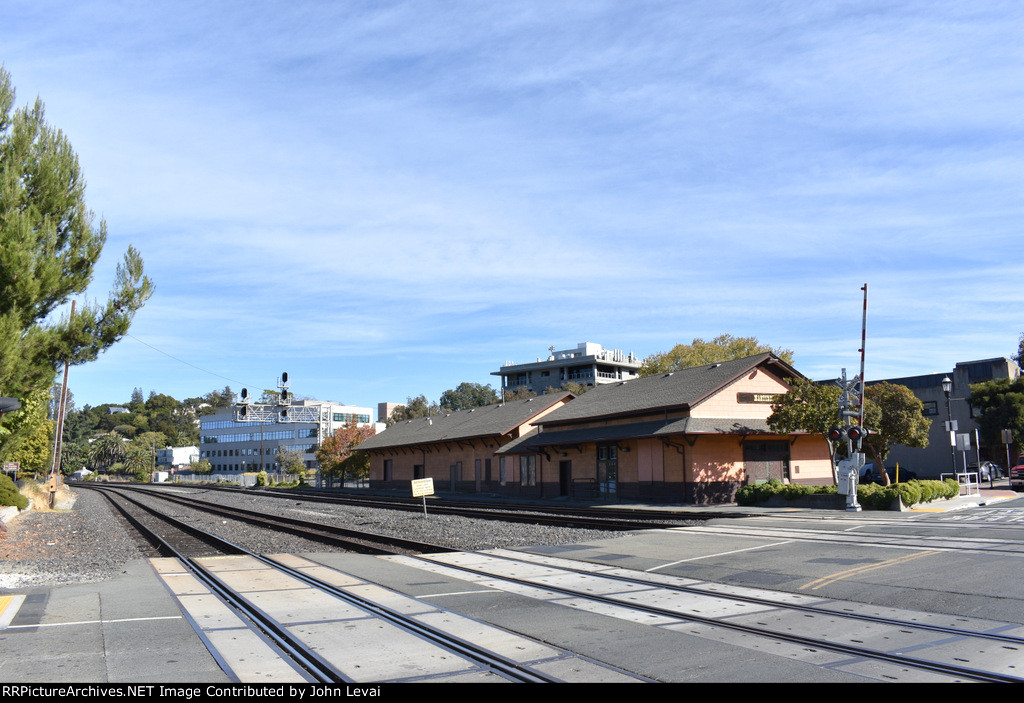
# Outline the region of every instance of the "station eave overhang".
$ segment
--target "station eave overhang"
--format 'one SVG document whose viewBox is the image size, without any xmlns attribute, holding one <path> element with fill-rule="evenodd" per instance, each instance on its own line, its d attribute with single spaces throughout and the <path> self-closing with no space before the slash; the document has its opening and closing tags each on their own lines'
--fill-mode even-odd
<svg viewBox="0 0 1024 703">
<path fill-rule="evenodd" d="M 736 436 L 789 437 L 804 433 L 792 433 L 782 434 L 772 431 L 764 420 L 713 419 L 701 418 L 684 418 L 666 423 L 662 421 L 650 421 L 577 429 L 562 429 L 547 431 L 533 431 L 501 448 L 496 454 L 508 454 L 531 453 L 551 448 L 574 446 L 592 443 L 607 443 L 643 439 L 661 439 L 668 440 L 673 437 L 690 436 Z"/>
</svg>

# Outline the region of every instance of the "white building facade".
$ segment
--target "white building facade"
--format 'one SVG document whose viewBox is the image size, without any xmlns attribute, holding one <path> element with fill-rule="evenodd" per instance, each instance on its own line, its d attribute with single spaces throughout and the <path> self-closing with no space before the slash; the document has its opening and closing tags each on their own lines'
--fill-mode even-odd
<svg viewBox="0 0 1024 703">
<path fill-rule="evenodd" d="M 156 450 L 156 462 L 158 469 L 165 470 L 172 470 L 186 468 L 199 458 L 199 448 L 194 445 L 181 447 L 168 447 Z"/>
<path fill-rule="evenodd" d="M 499 370 L 490 374 L 501 377 L 501 391 L 513 391 L 524 388 L 542 395 L 550 388 L 557 389 L 570 382 L 591 386 L 619 382 L 636 378 L 642 362 L 631 353 L 626 354 L 620 350 L 610 350 L 597 343 L 582 342 L 575 349 L 559 350 L 549 349 L 549 355 L 543 358 L 538 357 L 536 361 L 518 364 L 508 361 Z"/>
<path fill-rule="evenodd" d="M 282 404 L 239 404 L 200 418 L 200 457 L 209 461 L 215 474 L 239 474 L 264 470 L 271 472 L 282 471 L 277 456 L 283 451 L 296 451 L 301 455 L 307 470 L 318 470 L 315 453 L 322 440 L 347 425 L 363 426 L 372 424 L 372 409 L 345 405 L 327 401 L 303 400 Z"/>
</svg>

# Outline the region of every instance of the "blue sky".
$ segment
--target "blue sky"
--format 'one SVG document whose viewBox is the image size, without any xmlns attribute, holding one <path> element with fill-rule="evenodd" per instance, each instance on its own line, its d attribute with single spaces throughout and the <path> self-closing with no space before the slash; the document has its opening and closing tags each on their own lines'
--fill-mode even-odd
<svg viewBox="0 0 1024 703">
<path fill-rule="evenodd" d="M 71 138 L 88 182 L 87 200 L 110 233 L 89 297 L 103 299 L 126 247 L 139 248 L 156 291 L 126 338 L 90 365 L 72 368 L 70 385 L 78 405 L 126 401 L 135 387 L 185 398 L 223 387 L 271 388 L 286 370 L 295 394 L 369 407 L 422 394 L 432 399 L 463 381 L 498 384 L 492 371 L 588 340 L 644 357 L 683 342 L 727 333 L 794 350 L 796 368 L 814 379 L 859 370 L 863 284 L 868 284 L 867 377 L 873 379 L 950 370 L 957 361 L 1012 355 L 1024 327 L 1020 228 L 1024 213 L 1024 5 L 1018 2 L 488 2 L 414 0 L 410 2 L 171 2 L 7 0 L 0 25 L 0 60 L 13 78 L 19 106 L 41 96 L 50 121 Z"/>
</svg>

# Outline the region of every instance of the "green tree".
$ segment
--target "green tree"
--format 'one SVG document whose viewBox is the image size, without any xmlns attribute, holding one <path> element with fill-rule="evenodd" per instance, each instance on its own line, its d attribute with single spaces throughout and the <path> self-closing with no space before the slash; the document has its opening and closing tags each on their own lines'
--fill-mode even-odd
<svg viewBox="0 0 1024 703">
<path fill-rule="evenodd" d="M 74 296 L 86 292 L 106 240 L 106 225 L 102 220 L 97 226 L 85 200 L 85 182 L 75 153 L 65 136 L 46 122 L 42 101 L 14 111 L 15 95 L 8 72 L 0 66 L 0 395 L 23 399 L 36 390 L 49 389 L 57 370 L 65 363 L 80 364 L 93 360 L 126 333 L 134 316 L 151 294 L 152 284 L 143 273 L 142 257 L 130 246 L 116 272 L 115 284 L 106 303 L 85 304 L 74 314 L 56 318 L 56 311 Z"/>
<path fill-rule="evenodd" d="M 192 462 L 189 468 L 192 473 L 199 474 L 208 474 L 212 473 L 213 469 L 212 465 L 208 459 L 202 458 L 204 459 L 198 459 Z"/>
<path fill-rule="evenodd" d="M 79 442 L 68 441 L 66 438 L 62 444 L 60 471 L 65 477 L 87 466 L 88 461 L 88 448 Z"/>
<path fill-rule="evenodd" d="M 408 397 L 406 405 L 397 405 L 387 422 L 388 426 L 393 425 L 399 422 L 431 415 L 437 415 L 443 412 L 437 403 L 429 401 L 423 394 L 415 398 Z"/>
<path fill-rule="evenodd" d="M 276 456 L 276 460 L 282 471 L 289 473 L 293 473 L 305 477 L 307 470 L 302 453 L 299 450 L 280 448 Z"/>
<path fill-rule="evenodd" d="M 499 396 L 492 386 L 477 383 L 463 382 L 454 389 L 446 390 L 441 396 L 439 402 L 442 411 L 459 411 L 499 403 Z"/>
<path fill-rule="evenodd" d="M 775 348 L 760 343 L 756 337 L 735 337 L 729 334 L 722 334 L 709 341 L 696 338 L 689 344 L 678 344 L 669 351 L 648 356 L 642 363 L 639 372 L 639 376 L 648 376 L 751 356 L 761 353 L 768 352 L 788 363 L 792 363 L 793 352 L 787 349 Z"/>
<path fill-rule="evenodd" d="M 544 394 L 552 394 L 567 391 L 572 393 L 576 396 L 579 396 L 585 393 L 593 387 L 587 384 L 573 381 L 567 381 L 557 388 L 550 386 L 545 389 Z"/>
<path fill-rule="evenodd" d="M 129 445 L 125 450 L 123 461 L 124 470 L 128 473 L 134 474 L 137 480 L 142 481 L 148 481 L 150 472 L 152 471 L 154 462 L 153 454 L 149 448 L 136 445 Z"/>
<path fill-rule="evenodd" d="M 865 392 L 864 425 L 870 432 L 863 444 L 865 452 L 871 455 L 875 462 L 885 486 L 891 481 L 884 467 L 884 462 L 893 446 L 900 445 L 916 448 L 923 448 L 928 446 L 931 420 L 923 415 L 923 403 L 905 386 L 883 382 L 866 385 Z"/>
<path fill-rule="evenodd" d="M 835 456 L 836 448 L 832 444 L 828 436 L 830 429 L 838 424 L 838 402 L 841 391 L 837 384 L 817 384 L 807 379 L 796 379 L 790 385 L 790 390 L 786 393 L 776 396 L 771 406 L 772 412 L 767 420 L 769 428 L 774 432 L 781 434 L 803 431 L 822 435 L 830 444 L 831 454 Z"/>
<path fill-rule="evenodd" d="M 970 386 L 969 402 L 975 410 L 982 444 L 988 447 L 996 447 L 1003 444 L 1002 430 L 1010 430 L 1012 438 L 1011 449 L 1014 455 L 1019 455 L 1024 445 L 1024 375 L 1015 379 L 997 379 Z"/>
<path fill-rule="evenodd" d="M 526 386 L 519 386 L 512 390 L 506 389 L 503 393 L 503 400 L 506 402 L 513 402 L 519 400 L 525 400 L 529 398 L 536 397 L 537 393 Z"/>
<path fill-rule="evenodd" d="M 922 448 L 927 446 L 931 421 L 923 415 L 923 404 L 907 387 L 883 382 L 869 385 L 865 389 L 864 426 L 871 431 L 861 449 L 871 456 L 879 467 L 883 482 L 889 484 L 889 477 L 884 470 L 884 462 L 893 446 L 898 445 Z M 837 425 L 850 423 L 840 421 L 838 403 L 841 390 L 837 384 L 819 384 L 806 380 L 797 380 L 792 383 L 790 391 L 777 397 L 772 406 L 772 412 L 767 421 L 773 432 L 787 433 L 801 430 L 821 434 L 827 439 L 829 430 Z M 832 446 L 833 456 L 844 448 Z"/>
<path fill-rule="evenodd" d="M 321 475 L 327 479 L 329 488 L 333 483 L 334 479 L 338 479 L 342 487 L 349 478 L 356 479 L 369 476 L 369 456 L 364 452 L 357 451 L 358 445 L 376 433 L 373 426 L 360 427 L 354 424 L 347 424 L 324 440 L 314 453 L 321 470 Z"/>
<path fill-rule="evenodd" d="M 123 461 L 127 452 L 127 443 L 119 434 L 104 434 L 95 440 L 90 448 L 89 457 L 92 466 L 108 469 L 116 463 Z"/>
<path fill-rule="evenodd" d="M 0 427 L 0 460 L 20 463 L 20 471 L 45 474 L 51 470 L 55 423 L 47 418 L 50 399 L 49 387 L 31 393 L 23 399 L 21 409 L 11 414 L 6 427 Z"/>
</svg>

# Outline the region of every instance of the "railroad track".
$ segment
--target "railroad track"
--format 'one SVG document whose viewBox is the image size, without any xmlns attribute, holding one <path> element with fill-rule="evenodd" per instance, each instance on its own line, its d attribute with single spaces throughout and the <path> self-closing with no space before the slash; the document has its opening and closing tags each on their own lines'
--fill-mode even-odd
<svg viewBox="0 0 1024 703">
<path fill-rule="evenodd" d="M 566 680 L 457 636 L 442 628 L 426 624 L 402 610 L 386 606 L 317 577 L 290 562 L 297 561 L 292 555 L 268 556 L 260 555 L 189 525 L 119 491 L 95 488 L 166 556 L 177 561 L 223 602 L 239 613 L 270 641 L 281 657 L 286 657 L 307 682 L 332 683 L 361 683 L 351 674 L 341 670 L 335 661 L 319 647 L 307 644 L 292 626 L 276 617 L 219 574 L 216 566 L 225 562 L 209 559 L 213 548 L 223 557 L 241 557 L 258 563 L 273 571 L 277 578 L 304 585 L 322 597 L 326 595 L 347 607 L 356 609 L 385 626 L 399 630 L 423 643 L 447 652 L 446 658 L 454 657 L 463 662 L 460 676 L 473 675 L 513 682 L 562 682 Z M 287 600 L 298 589 L 294 586 L 282 590 Z M 344 660 L 360 656 L 357 652 L 345 655 Z"/>
<path fill-rule="evenodd" d="M 213 503 L 192 497 L 186 498 L 132 486 L 102 487 L 83 485 L 82 487 L 103 491 L 135 492 L 173 504 L 243 522 L 259 528 L 280 531 L 349 551 L 366 554 L 383 554 L 437 552 L 456 551 L 448 547 L 392 536 L 344 528 L 337 526 L 281 516 Z"/>
<path fill-rule="evenodd" d="M 498 505 L 483 502 L 434 500 L 428 503 L 429 513 L 508 522 L 517 522 L 583 529 L 626 531 L 659 527 L 685 526 L 699 520 L 722 516 L 689 512 L 684 516 L 649 510 L 590 508 L 505 503 Z M 394 510 L 417 512 L 424 510 L 422 501 L 398 497 L 358 496 L 339 494 L 326 494 L 320 491 L 246 489 L 231 487 L 196 486 L 197 489 L 221 491 L 276 498 Z M 161 489 L 164 484 L 153 484 L 148 488 Z M 178 484 L 168 484 L 181 488 Z"/>
<path fill-rule="evenodd" d="M 679 629 L 696 625 L 698 635 L 730 642 L 730 635 L 708 635 L 712 631 L 733 633 L 741 643 L 752 635 L 792 647 L 797 654 L 828 652 L 886 667 L 877 677 L 881 680 L 907 680 L 907 672 L 925 672 L 936 675 L 936 680 L 1012 683 L 1024 682 L 1024 627 L 1005 623 L 980 623 L 978 628 L 921 622 L 917 613 L 902 619 L 898 610 L 887 616 L 856 612 L 835 601 L 785 594 L 766 595 L 766 591 L 695 582 L 686 579 L 505 550 L 489 550 L 485 552 L 402 558 L 401 563 L 477 582 L 491 588 L 503 588 L 520 595 L 528 595 L 634 621 L 657 620 L 658 626 Z M 927 616 L 938 619 L 958 620 L 949 616 Z M 756 647 L 762 650 L 776 645 L 766 644 Z"/>
<path fill-rule="evenodd" d="M 548 600 L 555 604 L 619 617 L 747 647 L 753 638 L 762 643 L 754 648 L 796 658 L 805 656 L 813 663 L 827 654 L 839 669 L 851 662 L 869 662 L 878 680 L 1016 682 L 1024 682 L 1024 627 L 1006 623 L 982 622 L 957 617 L 899 611 L 868 613 L 869 607 L 796 594 L 784 594 L 698 582 L 668 575 L 654 574 L 503 550 L 472 553 L 447 551 L 388 557 L 401 563 L 511 593 Z"/>
</svg>

